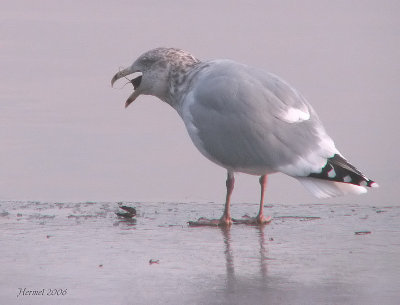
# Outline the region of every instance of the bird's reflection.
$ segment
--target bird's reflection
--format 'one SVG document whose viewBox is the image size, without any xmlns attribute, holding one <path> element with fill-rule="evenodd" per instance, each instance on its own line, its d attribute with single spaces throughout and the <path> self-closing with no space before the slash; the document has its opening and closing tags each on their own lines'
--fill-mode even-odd
<svg viewBox="0 0 400 305">
<path fill-rule="evenodd" d="M 233 253 L 231 247 L 231 227 L 229 226 L 225 226 L 220 228 L 223 236 L 225 247 L 224 251 L 226 264 L 227 282 L 228 289 L 234 287 L 235 279 L 235 275 L 234 258 Z"/>
<path fill-rule="evenodd" d="M 265 226 L 258 226 L 257 228 L 257 232 L 259 244 L 260 264 L 260 269 L 261 277 L 264 279 L 266 279 L 267 275 L 267 251 L 266 247 L 264 230 Z"/>
<path fill-rule="evenodd" d="M 232 244 L 231 227 L 220 227 L 223 238 L 224 244 L 225 264 L 226 262 L 227 288 L 229 290 L 234 290 L 236 282 L 235 270 L 234 253 L 234 249 L 232 249 Z M 260 275 L 263 281 L 267 279 L 267 248 L 264 230 L 266 226 L 255 226 L 253 227 L 256 233 L 259 246 L 259 265 Z"/>
</svg>

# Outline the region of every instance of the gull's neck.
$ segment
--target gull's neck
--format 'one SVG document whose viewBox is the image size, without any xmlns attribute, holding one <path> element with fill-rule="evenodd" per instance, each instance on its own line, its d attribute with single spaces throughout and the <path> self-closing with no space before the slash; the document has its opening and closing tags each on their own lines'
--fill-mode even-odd
<svg viewBox="0 0 400 305">
<path fill-rule="evenodd" d="M 171 106 L 177 110 L 180 106 L 181 101 L 186 92 L 186 90 L 190 85 L 193 74 L 201 65 L 201 61 L 193 57 L 187 57 L 183 60 L 170 63 L 168 88 L 168 92 L 166 96 L 164 101 L 171 105 Z"/>
</svg>

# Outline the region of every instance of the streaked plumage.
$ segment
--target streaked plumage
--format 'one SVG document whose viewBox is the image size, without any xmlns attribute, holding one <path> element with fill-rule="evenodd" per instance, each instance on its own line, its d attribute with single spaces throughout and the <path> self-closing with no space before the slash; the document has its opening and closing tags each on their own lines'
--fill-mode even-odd
<svg viewBox="0 0 400 305">
<path fill-rule="evenodd" d="M 302 95 L 277 76 L 268 72 L 229 60 L 200 61 L 190 54 L 182 50 L 170 48 L 159 48 L 144 53 L 128 68 L 116 74 L 111 83 L 124 76 L 140 71 L 142 75 L 132 80 L 135 90 L 126 102 L 126 107 L 141 94 L 153 95 L 170 104 L 180 115 L 194 144 L 202 154 L 215 163 L 227 169 L 228 177 L 233 189 L 233 172 L 241 172 L 263 177 L 276 172 L 282 172 L 297 179 L 316 196 L 321 198 L 342 195 L 348 193 L 366 193 L 366 187 L 377 186 L 375 182 L 369 179 L 347 162 L 336 148 L 332 139 L 328 136 L 315 111 Z M 224 213 L 223 219 L 230 220 L 229 209 L 229 200 L 227 199 L 228 212 Z M 267 179 L 263 179 L 262 192 Z M 260 204 L 260 215 L 263 211 Z"/>
</svg>

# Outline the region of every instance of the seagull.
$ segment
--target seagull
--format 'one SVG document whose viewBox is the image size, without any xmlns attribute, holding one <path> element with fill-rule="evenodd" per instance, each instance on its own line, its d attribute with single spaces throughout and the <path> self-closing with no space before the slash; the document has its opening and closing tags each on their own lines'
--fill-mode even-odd
<svg viewBox="0 0 400 305">
<path fill-rule="evenodd" d="M 263 225 L 270 222 L 272 217 L 264 217 L 264 198 L 267 181 L 267 177 L 271 174 L 280 172 L 295 178 L 317 198 L 326 198 L 348 194 L 358 194 L 365 193 L 369 187 L 378 187 L 377 183 L 368 178 L 344 158 L 330 138 L 313 108 L 299 92 L 278 76 L 260 69 L 226 59 L 202 61 L 182 49 L 161 47 L 145 52 L 127 68 L 119 71 L 111 80 L 111 87 L 120 78 L 135 74 L 136 77 L 131 80 L 134 90 L 125 103 L 126 108 L 140 95 L 152 95 L 172 106 L 182 119 L 193 143 L 204 156 L 227 171 L 225 208 L 221 219 L 210 219 L 202 218 L 188 224 L 199 225 L 230 226 L 233 222 Z M 261 196 L 257 217 L 240 220 L 232 219 L 230 208 L 231 195 L 234 187 L 234 176 L 237 172 L 260 176 Z"/>
</svg>

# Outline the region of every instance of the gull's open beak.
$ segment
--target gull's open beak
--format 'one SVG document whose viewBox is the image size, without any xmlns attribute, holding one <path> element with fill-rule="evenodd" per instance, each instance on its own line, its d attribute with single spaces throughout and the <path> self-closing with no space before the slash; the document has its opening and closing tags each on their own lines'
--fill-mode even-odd
<svg viewBox="0 0 400 305">
<path fill-rule="evenodd" d="M 111 81 L 111 85 L 113 88 L 114 83 L 119 79 L 135 72 L 132 69 L 132 67 L 128 67 L 128 68 L 122 70 L 115 74 Z"/>
<path fill-rule="evenodd" d="M 141 75 L 130 82 L 133 84 L 134 88 L 135 91 L 131 94 L 125 103 L 125 108 L 129 106 L 140 94 L 138 90 L 136 90 L 140 83 L 141 77 Z M 135 72 L 132 69 L 132 67 L 125 68 L 127 69 L 122 70 L 115 74 L 111 81 L 111 85 L 113 88 L 114 83 L 119 79 L 126 76 L 131 74 Z"/>
<path fill-rule="evenodd" d="M 141 94 L 137 91 L 134 91 L 129 97 L 126 101 L 125 104 L 125 108 L 126 108 Z"/>
</svg>

